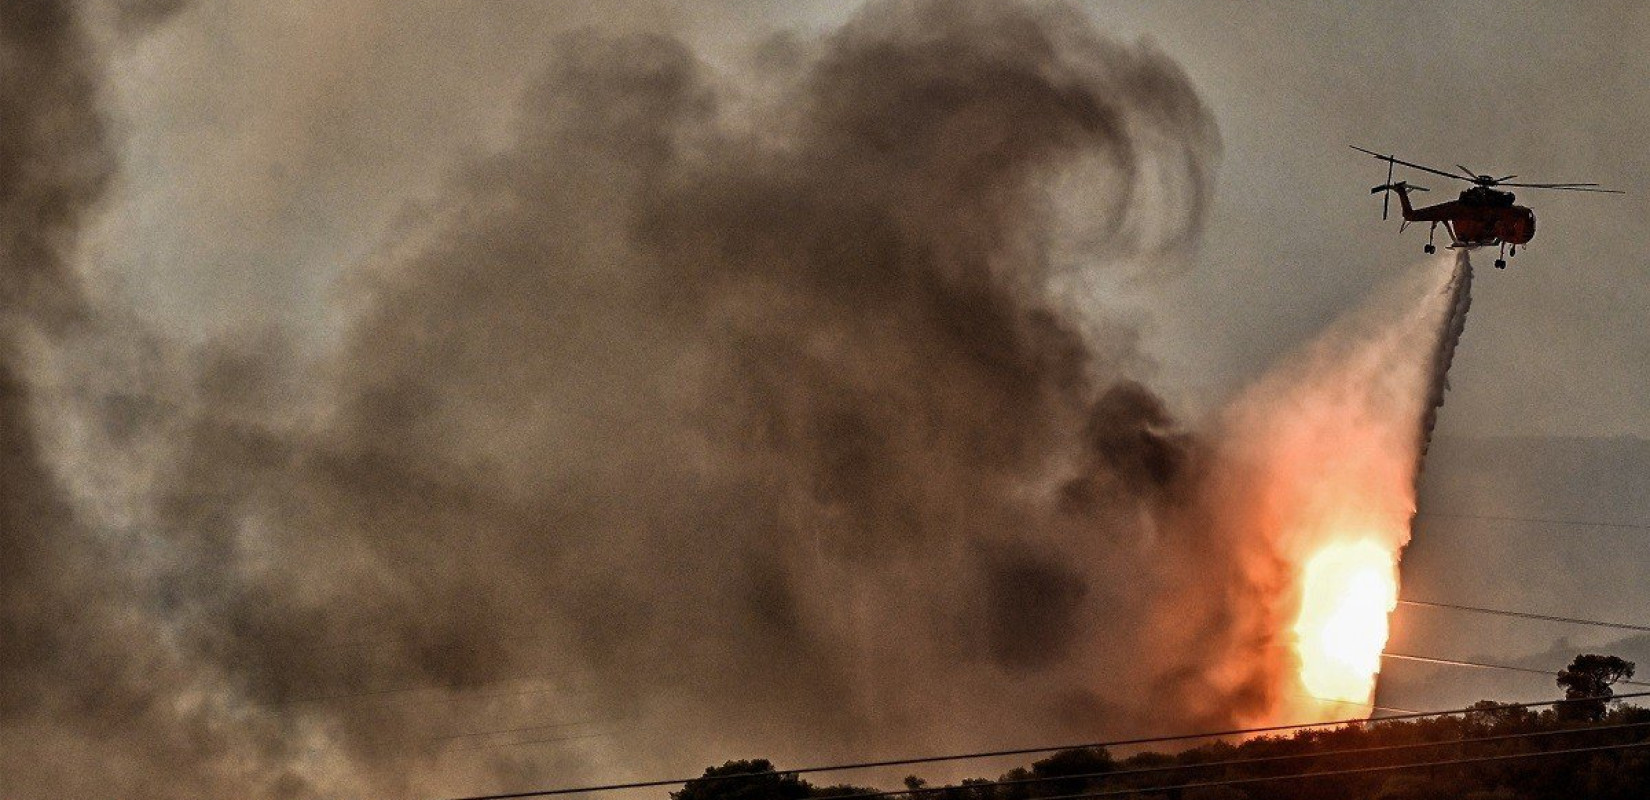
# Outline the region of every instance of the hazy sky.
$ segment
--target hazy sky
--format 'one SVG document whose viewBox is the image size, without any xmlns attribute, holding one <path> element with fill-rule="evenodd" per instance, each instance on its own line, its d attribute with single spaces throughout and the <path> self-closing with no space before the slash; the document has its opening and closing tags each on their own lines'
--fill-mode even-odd
<svg viewBox="0 0 1650 800">
<path fill-rule="evenodd" d="M 1183 62 L 1214 107 L 1227 145 L 1220 194 L 1204 259 L 1171 296 L 1200 313 L 1165 316 L 1163 361 L 1181 374 L 1221 374 L 1256 363 L 1311 330 L 1404 262 L 1419 258 L 1424 228 L 1397 237 L 1395 222 L 1381 223 L 1369 188 L 1384 180 L 1382 165 L 1345 148 L 1350 143 L 1399 154 L 1409 160 L 1547 180 L 1599 181 L 1633 192 L 1625 197 L 1527 190 L 1519 197 L 1538 212 L 1538 236 L 1505 273 L 1482 270 L 1441 430 L 1478 433 L 1650 434 L 1649 287 L 1641 231 L 1650 214 L 1650 168 L 1643 157 L 1650 139 L 1650 68 L 1638 54 L 1650 35 L 1650 11 L 1641 4 L 1376 3 L 1208 4 L 1195 11 L 1153 3 L 1120 24 L 1150 36 Z M 1428 202 L 1444 201 L 1457 186 L 1419 174 Z"/>
<path fill-rule="evenodd" d="M 1100 25 L 1125 39 L 1148 39 L 1182 64 L 1215 112 L 1225 147 L 1206 245 L 1187 271 L 1133 296 L 1163 391 L 1190 410 L 1203 409 L 1421 256 L 1424 228 L 1398 235 L 1396 221 L 1383 224 L 1369 188 L 1384 178 L 1382 165 L 1345 147 L 1352 142 L 1425 163 L 1553 181 L 1598 181 L 1630 191 L 1625 197 L 1523 190 L 1538 216 L 1538 236 L 1505 273 L 1483 268 L 1441 429 L 1444 434 L 1650 435 L 1650 288 L 1642 225 L 1650 216 L 1650 72 L 1641 50 L 1650 37 L 1650 10 L 1639 4 L 1380 3 L 1357 6 L 1277 3 L 1093 3 L 1087 8 Z M 357 0 L 310 4 L 211 3 L 192 8 L 117 59 L 129 182 L 114 199 L 97 255 L 147 314 L 202 335 L 259 322 L 293 322 L 326 343 L 341 311 L 330 302 L 339 273 L 380 244 L 398 214 L 433 193 L 458 160 L 496 146 L 507 137 L 521 85 L 545 57 L 542 44 L 552 31 L 587 24 L 628 27 L 670 25 L 734 65 L 749 43 L 770 30 L 819 31 L 847 17 L 853 6 L 839 3 L 645 4 L 603 6 L 604 15 L 538 0 L 412 4 Z M 1439 202 L 1459 188 L 1433 176 L 1411 175 Z"/>
</svg>

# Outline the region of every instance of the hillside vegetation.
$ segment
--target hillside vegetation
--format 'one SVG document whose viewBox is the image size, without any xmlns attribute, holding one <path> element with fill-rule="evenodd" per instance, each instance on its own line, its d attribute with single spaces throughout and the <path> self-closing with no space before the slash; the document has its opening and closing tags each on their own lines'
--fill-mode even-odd
<svg viewBox="0 0 1650 800">
<path fill-rule="evenodd" d="M 1465 799 L 1472 800 L 1642 800 L 1650 795 L 1650 709 L 1620 704 L 1593 715 L 1537 710 L 1485 701 L 1466 714 L 1409 720 L 1383 721 L 1202 745 L 1176 753 L 1147 752 L 1119 755 L 1100 747 L 1065 750 L 992 779 L 972 779 L 955 786 L 930 786 L 917 776 L 907 778 L 903 789 L 893 791 L 841 785 L 820 787 L 799 776 L 776 772 L 766 760 L 734 761 L 712 769 L 670 796 L 675 800 L 790 800 L 871 795 L 918 800 L 1046 800 L 1056 798 L 1120 796 L 1172 800 L 1310 800 L 1329 798 L 1400 800 Z"/>
</svg>

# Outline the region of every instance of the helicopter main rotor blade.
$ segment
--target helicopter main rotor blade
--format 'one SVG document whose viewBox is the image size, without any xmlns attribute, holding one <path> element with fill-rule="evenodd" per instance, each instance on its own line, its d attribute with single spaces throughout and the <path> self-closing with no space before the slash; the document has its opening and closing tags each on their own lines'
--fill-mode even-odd
<svg viewBox="0 0 1650 800">
<path fill-rule="evenodd" d="M 1475 182 L 1480 182 L 1481 179 L 1479 175 L 1463 165 L 1457 164 L 1456 166 L 1471 180 Z"/>
<path fill-rule="evenodd" d="M 1505 185 L 1537 188 L 1581 187 L 1596 187 L 1601 184 L 1589 182 L 1550 182 L 1546 183 L 1509 183 Z"/>
<path fill-rule="evenodd" d="M 1397 159 L 1393 156 L 1386 155 L 1352 145 L 1348 145 L 1353 149 L 1370 155 L 1378 159 L 1400 164 L 1427 172 L 1456 180 L 1475 182 L 1475 179 L 1471 179 L 1422 165 Z"/>
<path fill-rule="evenodd" d="M 1523 188 L 1534 188 L 1620 194 L 1627 194 L 1623 191 L 1601 188 L 1595 183 L 1518 183 L 1504 182 L 1517 175 L 1510 175 L 1503 178 L 1483 178 L 1492 186 L 1496 185 Z M 1431 167 L 1402 160 L 1353 145 L 1348 145 L 1353 149 L 1372 156 L 1380 160 L 1388 161 L 1389 165 L 1400 164 L 1455 180 L 1465 181 L 1476 184 L 1481 183 L 1479 176 L 1474 175 L 1470 178 L 1442 171 Z M 1461 165 L 1457 165 L 1462 171 L 1472 174 L 1470 170 Z M 1409 187 L 1414 190 L 1424 190 L 1419 187 Z"/>
<path fill-rule="evenodd" d="M 1626 191 L 1600 188 L 1595 184 L 1581 185 L 1547 184 L 1504 183 L 1500 185 L 1513 187 L 1588 192 L 1603 193 L 1626 194 Z"/>
</svg>

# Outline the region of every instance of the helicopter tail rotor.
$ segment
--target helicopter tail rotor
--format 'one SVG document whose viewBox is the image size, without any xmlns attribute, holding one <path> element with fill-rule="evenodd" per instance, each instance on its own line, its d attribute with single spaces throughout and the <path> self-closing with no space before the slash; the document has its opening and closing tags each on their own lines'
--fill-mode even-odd
<svg viewBox="0 0 1650 800">
<path fill-rule="evenodd" d="M 1390 191 L 1383 193 L 1383 206 L 1382 221 L 1388 220 L 1388 213 L 1390 202 Z M 1388 174 L 1385 183 L 1382 185 L 1390 186 L 1392 182 L 1393 171 L 1395 166 L 1393 160 L 1388 160 Z"/>
<path fill-rule="evenodd" d="M 1391 192 L 1396 191 L 1402 193 L 1414 191 L 1428 191 L 1427 187 L 1416 186 L 1400 181 L 1395 183 L 1391 182 L 1371 188 L 1371 193 L 1385 193 L 1383 197 L 1383 220 L 1388 219 Z"/>
<path fill-rule="evenodd" d="M 1400 161 L 1393 156 L 1378 153 L 1353 145 L 1351 148 L 1370 155 L 1380 160 L 1386 161 L 1388 165 L 1386 180 L 1382 185 L 1372 188 L 1371 193 L 1383 192 L 1382 219 L 1387 221 L 1390 212 L 1391 192 L 1395 190 L 1402 195 L 1409 191 L 1428 191 L 1424 187 L 1412 186 L 1402 181 L 1393 183 L 1394 168 L 1397 163 L 1403 163 L 1407 166 L 1415 166 L 1408 162 Z M 1404 200 L 1406 212 L 1408 208 L 1407 200 Z M 1422 167 L 1423 170 L 1437 172 L 1428 168 Z M 1439 172 L 1449 177 L 1458 177 Z"/>
</svg>

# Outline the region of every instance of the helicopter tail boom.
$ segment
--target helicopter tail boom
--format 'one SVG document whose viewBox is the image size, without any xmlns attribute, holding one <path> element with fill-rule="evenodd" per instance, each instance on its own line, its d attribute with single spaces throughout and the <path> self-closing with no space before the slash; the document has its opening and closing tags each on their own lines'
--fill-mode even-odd
<svg viewBox="0 0 1650 800">
<path fill-rule="evenodd" d="M 1371 188 L 1371 194 L 1385 192 L 1390 193 L 1394 192 L 1398 194 L 1402 216 L 1405 221 L 1414 221 L 1418 219 L 1409 198 L 1409 191 L 1427 191 L 1425 187 L 1413 186 L 1400 181 L 1395 183 L 1389 183 Z M 1385 198 L 1384 197 L 1383 208 L 1383 220 L 1386 216 Z"/>
</svg>

